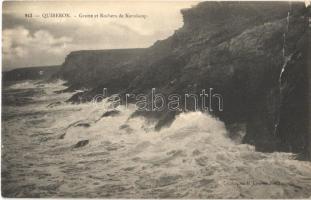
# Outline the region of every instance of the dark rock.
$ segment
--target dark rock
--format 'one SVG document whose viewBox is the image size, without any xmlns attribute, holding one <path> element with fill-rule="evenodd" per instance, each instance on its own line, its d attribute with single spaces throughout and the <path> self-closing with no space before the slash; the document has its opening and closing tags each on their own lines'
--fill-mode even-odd
<svg viewBox="0 0 311 200">
<path fill-rule="evenodd" d="M 244 137 L 246 133 L 246 124 L 244 123 L 242 124 L 230 124 L 226 126 L 226 128 L 228 131 L 229 132 L 228 135 L 231 139 L 239 144 L 242 142 Z"/>
<path fill-rule="evenodd" d="M 83 127 L 87 128 L 91 126 L 90 125 L 89 123 L 79 123 L 73 126 L 76 127 Z"/>
<path fill-rule="evenodd" d="M 122 129 L 120 130 L 130 128 L 130 126 L 126 124 L 124 124 L 120 126 L 119 129 Z"/>
<path fill-rule="evenodd" d="M 64 138 L 66 135 L 66 133 L 62 133 L 58 138 L 59 139 L 64 139 Z"/>
<path fill-rule="evenodd" d="M 89 140 L 82 140 L 80 141 L 73 146 L 73 148 L 79 148 L 85 146 L 89 143 Z"/>
<path fill-rule="evenodd" d="M 171 125 L 175 119 L 175 118 L 177 114 L 177 112 L 167 112 L 160 118 L 159 119 L 156 125 L 155 126 L 155 130 L 158 131 L 162 129 L 163 127 L 167 127 Z"/>
<path fill-rule="evenodd" d="M 14 69 L 10 71 L 3 72 L 3 80 L 4 82 L 9 81 L 13 81 L 32 80 L 37 80 L 41 79 L 48 80 L 56 73 L 59 71 L 60 67 L 61 66 L 47 66 L 41 67 L 37 66 L 39 67 L 31 67 Z"/>
<path fill-rule="evenodd" d="M 53 108 L 53 107 L 61 105 L 61 102 L 57 101 L 59 102 L 54 102 L 49 104 L 47 107 L 49 108 Z"/>
<path fill-rule="evenodd" d="M 302 153 L 308 148 L 308 142 L 306 138 L 308 138 L 308 127 L 310 120 L 308 117 L 308 106 L 310 102 L 308 98 L 308 79 L 309 79 L 307 71 L 307 64 L 305 59 L 303 59 L 302 52 L 307 56 L 306 48 L 294 54 L 291 60 L 286 67 L 283 73 L 282 79 L 281 92 L 281 97 L 279 117 L 279 123 L 278 127 L 276 134 L 280 139 L 279 150 L 282 151 Z"/>
<path fill-rule="evenodd" d="M 144 52 L 144 49 L 116 49 L 112 50 L 91 50 L 79 51 L 71 52 L 66 58 L 61 70 L 59 71 L 58 76 L 68 81 L 70 85 L 76 88 L 87 87 L 85 88 L 95 87 L 103 84 L 107 84 L 107 88 L 111 90 L 114 88 L 125 88 L 129 83 L 129 78 L 133 78 L 134 73 L 129 73 L 137 66 L 131 65 L 132 60 L 136 63 L 134 60 L 138 59 L 139 55 Z M 116 81 L 121 79 L 124 81 Z"/>
<path fill-rule="evenodd" d="M 120 114 L 120 111 L 116 110 L 110 110 L 112 111 L 108 111 L 104 113 L 101 117 L 107 117 L 111 116 L 112 117 L 117 115 Z"/>
<path fill-rule="evenodd" d="M 140 117 L 144 117 L 148 119 L 149 119 L 150 122 L 152 122 L 156 121 L 155 130 L 158 131 L 165 127 L 167 127 L 171 125 L 175 118 L 180 112 L 174 111 L 169 111 L 166 110 L 162 111 L 155 112 L 145 111 L 136 111 L 129 117 L 131 118 Z"/>
<path fill-rule="evenodd" d="M 66 88 L 62 90 L 54 91 L 55 94 L 59 94 L 69 92 L 75 92 L 78 88 L 73 87 L 75 86 L 70 86 L 69 84 L 69 86 L 67 84 L 63 84 L 64 86 L 68 86 L 67 88 Z"/>
<path fill-rule="evenodd" d="M 218 105 L 213 103 L 213 115 L 221 119 L 228 127 L 233 124 L 246 124 L 246 134 L 242 141 L 255 145 L 257 150 L 264 151 L 290 151 L 298 153 L 305 152 L 308 147 L 307 130 L 308 122 L 307 107 L 307 87 L 308 79 L 305 75 L 307 67 L 306 60 L 308 56 L 306 52 L 309 9 L 301 2 L 201 2 L 194 8 L 182 10 L 184 26 L 178 30 L 170 37 L 165 40 L 159 41 L 148 49 L 89 51 L 74 52 L 68 55 L 59 73 L 61 77 L 67 80 L 70 87 L 77 88 L 87 87 L 91 90 L 76 94 L 69 100 L 72 102 L 91 101 L 95 95 L 102 94 L 103 88 L 108 88 L 111 94 L 120 94 L 129 93 L 133 94 L 144 93 L 150 96 L 150 88 L 156 88 L 158 92 L 164 95 L 192 93 L 198 94 L 203 89 L 213 88 L 217 93 L 221 94 L 224 100 L 224 111 L 217 111 Z M 171 123 L 177 113 L 169 113 L 167 108 L 162 112 L 141 112 L 134 115 L 141 115 L 158 120 L 157 130 Z M 293 55 L 285 70 L 280 88 L 279 77 L 284 63 L 283 48 L 286 56 Z M 187 109 L 194 110 L 194 103 L 190 103 Z M 288 12 L 290 12 L 289 23 L 287 22 Z M 287 37 L 284 43 L 284 33 Z M 300 98 L 294 98 L 297 94 Z"/>
<path fill-rule="evenodd" d="M 128 133 L 132 133 L 133 131 L 133 130 L 129 125 L 125 124 L 121 125 L 119 128 L 120 130 L 124 130 Z"/>
</svg>

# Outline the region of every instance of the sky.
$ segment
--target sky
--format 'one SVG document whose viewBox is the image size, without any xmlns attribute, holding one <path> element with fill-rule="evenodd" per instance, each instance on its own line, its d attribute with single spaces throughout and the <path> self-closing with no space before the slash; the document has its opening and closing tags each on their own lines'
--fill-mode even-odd
<svg viewBox="0 0 311 200">
<path fill-rule="evenodd" d="M 22 1 L 18 2 L 3 2 L 2 50 L 2 67 L 4 71 L 21 67 L 56 65 L 63 63 L 67 54 L 74 50 L 102 49 L 139 48 L 148 47 L 158 40 L 162 40 L 173 34 L 176 29 L 180 28 L 183 24 L 182 18 L 180 10 L 184 8 L 189 8 L 199 3 L 195 1 L 176 1 L 166 2 L 160 1 L 138 2 L 121 2 L 113 1 L 91 2 L 71 1 L 55 2 L 51 1 L 41 2 L 31 2 Z M 70 17 L 60 18 L 54 18 L 48 17 L 55 13 L 65 13 L 70 15 Z M 26 17 L 25 14 L 32 14 L 32 17 Z M 97 13 L 99 18 L 94 18 Z M 100 18 L 100 13 L 104 16 Z M 88 17 L 93 14 L 92 18 Z"/>
</svg>

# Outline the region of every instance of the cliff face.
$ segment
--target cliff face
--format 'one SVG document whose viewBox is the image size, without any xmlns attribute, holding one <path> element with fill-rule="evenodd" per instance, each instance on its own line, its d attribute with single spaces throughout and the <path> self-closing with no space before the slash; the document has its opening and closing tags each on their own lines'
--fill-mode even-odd
<svg viewBox="0 0 311 200">
<path fill-rule="evenodd" d="M 60 67 L 61 66 L 46 66 L 42 67 L 36 67 L 20 68 L 9 71 L 3 72 L 3 80 L 4 82 L 11 81 L 33 80 L 40 79 L 48 79 L 52 77 L 55 73 L 59 71 Z"/>
<path fill-rule="evenodd" d="M 118 50 L 94 50 L 78 51 L 70 53 L 66 58 L 64 64 L 63 62 L 62 68 L 57 75 L 58 76 L 68 81 L 68 83 L 73 89 L 77 89 L 83 87 L 88 88 L 92 88 L 102 84 L 108 84 L 124 78 L 119 88 L 128 84 L 124 83 L 131 78 L 129 77 L 126 78 L 122 76 L 125 75 L 131 76 L 125 72 L 131 71 L 136 72 L 137 65 L 137 61 L 144 50 L 145 49 L 122 49 Z M 135 62 L 135 65 L 131 64 Z"/>
<path fill-rule="evenodd" d="M 103 87 L 110 88 L 115 92 L 147 93 L 152 88 L 157 88 L 157 91 L 167 95 L 172 93 L 183 94 L 187 92 L 198 93 L 203 89 L 213 88 L 224 97 L 224 111 L 213 113 L 226 123 L 228 127 L 238 124 L 245 124 L 247 133 L 243 141 L 255 145 L 258 150 L 267 151 L 279 150 L 306 153 L 307 117 L 307 78 L 306 74 L 307 66 L 306 40 L 308 27 L 307 20 L 308 10 L 303 3 L 273 2 L 202 2 L 196 7 L 182 11 L 184 18 L 184 26 L 166 40 L 156 42 L 152 47 L 142 50 L 113 50 L 105 52 L 72 53 L 67 58 L 60 73 L 62 77 L 68 80 L 71 87 L 88 87 L 92 90 L 77 95 L 70 100 L 75 101 L 77 96 L 89 99 L 101 91 Z M 171 121 L 175 114 L 165 110 L 162 114 L 156 113 L 162 119 L 161 124 Z"/>
</svg>

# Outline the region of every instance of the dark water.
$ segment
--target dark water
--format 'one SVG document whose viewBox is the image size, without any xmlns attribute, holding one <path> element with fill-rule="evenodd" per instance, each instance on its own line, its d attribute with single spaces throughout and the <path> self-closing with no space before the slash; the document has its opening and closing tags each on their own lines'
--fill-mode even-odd
<svg viewBox="0 0 311 200">
<path fill-rule="evenodd" d="M 197 112 L 189 113 L 180 115 L 170 127 L 158 132 L 153 131 L 153 125 L 140 118 L 128 119 L 134 109 L 119 108 L 120 113 L 114 116 L 100 117 L 110 108 L 108 103 L 72 105 L 63 102 L 73 94 L 65 93 L 56 95 L 53 91 L 64 89 L 60 82 L 47 84 L 37 84 L 33 82 L 26 82 L 4 87 L 3 92 L 2 139 L 2 194 L 7 197 L 71 197 L 144 198 L 309 198 L 311 194 L 311 163 L 294 160 L 294 155 L 285 153 L 263 153 L 255 152 L 253 146 L 238 144 L 227 137 L 228 133 L 223 123 L 208 115 Z"/>
</svg>

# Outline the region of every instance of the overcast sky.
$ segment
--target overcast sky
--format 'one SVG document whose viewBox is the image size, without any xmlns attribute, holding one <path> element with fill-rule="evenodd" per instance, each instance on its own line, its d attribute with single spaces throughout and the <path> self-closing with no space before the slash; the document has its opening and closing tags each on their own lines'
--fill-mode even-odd
<svg viewBox="0 0 311 200">
<path fill-rule="evenodd" d="M 183 25 L 180 9 L 188 8 L 197 4 L 195 1 L 179 2 L 114 2 L 4 2 L 3 7 L 3 27 L 2 31 L 3 51 L 3 70 L 13 69 L 18 67 L 39 66 L 61 64 L 68 53 L 75 50 L 90 49 L 104 49 L 127 48 L 148 47 L 158 40 L 164 39 L 173 34 L 174 31 Z M 141 15 L 146 15 L 146 18 L 101 18 L 97 19 L 91 18 L 79 18 L 79 14 L 87 15 L 98 13 L 116 15 L 122 14 Z M 47 13 L 69 13 L 71 18 L 43 18 L 42 15 Z M 30 13 L 34 16 L 38 15 L 41 17 L 26 18 L 25 13 Z"/>
</svg>

